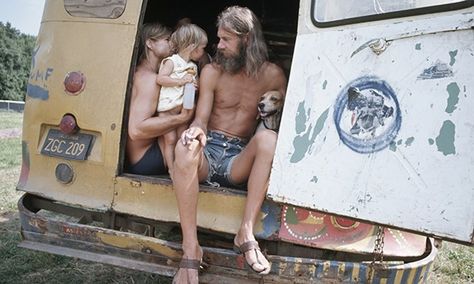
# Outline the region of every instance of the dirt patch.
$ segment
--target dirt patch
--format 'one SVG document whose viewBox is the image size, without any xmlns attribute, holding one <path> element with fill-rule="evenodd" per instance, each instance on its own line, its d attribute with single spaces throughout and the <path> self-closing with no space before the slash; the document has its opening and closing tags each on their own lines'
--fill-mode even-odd
<svg viewBox="0 0 474 284">
<path fill-rule="evenodd" d="M 12 128 L 8 129 L 1 129 L 0 132 L 0 139 L 11 138 L 16 138 L 20 137 L 22 133 L 22 129 L 20 128 Z"/>
</svg>

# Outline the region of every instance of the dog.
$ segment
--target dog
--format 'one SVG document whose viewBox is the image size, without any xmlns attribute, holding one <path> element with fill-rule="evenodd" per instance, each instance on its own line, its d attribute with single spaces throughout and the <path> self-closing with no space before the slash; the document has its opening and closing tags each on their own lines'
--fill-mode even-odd
<svg viewBox="0 0 474 284">
<path fill-rule="evenodd" d="M 347 109 L 353 112 L 352 122 L 353 126 L 350 130 L 351 134 L 358 135 L 360 132 L 365 133 L 370 133 L 374 135 L 376 128 L 381 125 L 383 126 L 385 118 L 392 116 L 394 111 L 393 107 L 385 106 L 385 101 L 383 96 L 375 90 L 371 89 L 363 93 L 356 87 L 350 87 L 348 91 L 348 98 Z"/>
<path fill-rule="evenodd" d="M 278 132 L 279 127 L 284 103 L 284 98 L 283 94 L 278 91 L 268 91 L 262 95 L 258 104 L 258 114 L 257 119 L 260 119 L 261 121 L 257 129 L 258 130 L 264 128 L 272 130 Z"/>
</svg>

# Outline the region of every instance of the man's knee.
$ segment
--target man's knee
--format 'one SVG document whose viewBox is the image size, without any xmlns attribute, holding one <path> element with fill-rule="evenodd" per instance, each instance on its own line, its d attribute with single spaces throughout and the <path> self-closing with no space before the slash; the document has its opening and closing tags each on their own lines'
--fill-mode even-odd
<svg viewBox="0 0 474 284">
<path fill-rule="evenodd" d="M 176 133 L 174 133 L 170 132 L 163 136 L 165 144 L 168 145 L 173 145 L 174 147 L 175 143 L 176 145 L 177 139 Z"/>
<path fill-rule="evenodd" d="M 187 145 L 183 145 L 179 140 L 175 148 L 175 160 L 174 165 L 176 168 L 183 169 L 197 168 L 199 163 L 199 160 L 200 156 L 198 152 L 201 151 L 202 147 L 198 145 L 190 150 Z"/>
<path fill-rule="evenodd" d="M 260 153 L 264 153 L 273 156 L 276 148 L 277 138 L 278 138 L 277 134 L 274 131 L 270 130 L 264 129 L 259 131 L 254 135 L 254 139 L 255 139 L 257 144 L 257 148 Z"/>
</svg>

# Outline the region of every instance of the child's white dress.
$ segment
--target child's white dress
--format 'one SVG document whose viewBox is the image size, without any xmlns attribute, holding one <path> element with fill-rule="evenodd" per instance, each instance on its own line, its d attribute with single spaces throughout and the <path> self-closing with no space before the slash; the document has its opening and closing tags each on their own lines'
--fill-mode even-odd
<svg viewBox="0 0 474 284">
<path fill-rule="evenodd" d="M 183 100 L 184 86 L 180 86 L 168 87 L 162 86 L 160 91 L 160 95 L 157 110 L 159 112 L 167 111 L 172 109 L 183 104 Z M 161 65 L 163 65 L 166 60 L 170 60 L 173 62 L 174 66 L 172 73 L 170 75 L 171 78 L 176 79 L 180 79 L 190 72 L 188 70 L 193 70 L 195 75 L 197 72 L 197 65 L 191 61 L 187 62 L 181 57 L 177 53 L 171 56 L 166 58 L 162 61 Z"/>
</svg>

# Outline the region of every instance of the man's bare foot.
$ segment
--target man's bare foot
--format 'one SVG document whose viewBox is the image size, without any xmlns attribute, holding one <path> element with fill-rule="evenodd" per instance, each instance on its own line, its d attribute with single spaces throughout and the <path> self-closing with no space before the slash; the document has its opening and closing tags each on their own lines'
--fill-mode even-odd
<svg viewBox="0 0 474 284">
<path fill-rule="evenodd" d="M 243 254 L 249 267 L 257 273 L 264 275 L 270 272 L 271 265 L 265 257 L 259 247 L 257 242 L 254 237 L 246 239 L 240 238 L 237 235 L 234 240 L 234 249 L 239 253 Z"/>
</svg>

